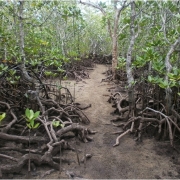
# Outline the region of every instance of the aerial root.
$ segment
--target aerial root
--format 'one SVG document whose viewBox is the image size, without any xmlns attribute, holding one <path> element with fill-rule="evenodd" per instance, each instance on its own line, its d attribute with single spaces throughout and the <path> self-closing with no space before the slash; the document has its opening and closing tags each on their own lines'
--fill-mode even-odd
<svg viewBox="0 0 180 180">
<path fill-rule="evenodd" d="M 162 115 L 161 116 L 160 120 L 157 118 L 152 118 L 140 116 L 135 117 L 131 117 L 126 123 L 121 123 L 122 128 L 123 126 L 124 132 L 119 131 L 119 132 L 114 133 L 112 134 L 117 134 L 121 133 L 116 139 L 116 143 L 112 146 L 114 147 L 119 145 L 120 144 L 120 140 L 122 137 L 130 132 L 136 132 L 137 136 L 136 140 L 142 141 L 141 140 L 142 134 L 142 130 L 150 125 L 155 125 L 155 127 L 158 127 L 158 136 L 161 134 L 162 130 L 162 125 L 166 123 L 167 123 L 167 130 L 165 127 L 164 130 L 166 134 L 168 131 L 170 143 L 173 148 L 174 144 L 173 142 L 174 138 L 173 127 L 174 125 L 174 129 L 178 130 L 180 133 L 180 129 L 177 123 L 177 118 L 174 117 L 174 115 L 168 116 L 167 116 L 163 113 L 147 107 L 141 112 L 143 113 L 147 110 L 153 111 L 154 113 Z M 136 122 L 137 129 L 134 128 L 135 124 Z M 176 114 L 176 111 L 173 111 L 174 114 Z M 129 129 L 128 127 L 131 125 L 131 126 Z M 148 126 L 147 124 L 148 122 Z M 118 126 L 117 124 L 116 126 Z M 180 116 L 179 117 L 180 119 Z"/>
<path fill-rule="evenodd" d="M 112 146 L 114 147 L 119 145 L 121 143 L 119 142 L 122 137 L 130 132 L 130 129 L 129 129 L 127 130 L 116 138 L 116 143 Z"/>
</svg>

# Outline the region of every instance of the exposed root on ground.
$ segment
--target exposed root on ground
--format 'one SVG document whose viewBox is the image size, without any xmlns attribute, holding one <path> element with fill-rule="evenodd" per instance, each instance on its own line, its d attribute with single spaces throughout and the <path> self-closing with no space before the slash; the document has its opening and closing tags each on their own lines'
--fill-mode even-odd
<svg viewBox="0 0 180 180">
<path fill-rule="evenodd" d="M 109 88 L 109 90 L 111 93 L 108 100 L 109 103 L 112 103 L 112 105 L 115 109 L 112 115 L 116 115 L 116 118 L 110 120 L 112 125 L 118 127 L 122 127 L 123 131 L 114 132 L 113 134 L 120 134 L 116 139 L 116 143 L 112 146 L 118 146 L 120 143 L 120 139 L 129 133 L 134 134 L 135 140 L 138 141 L 142 141 L 142 134 L 147 134 L 147 132 L 152 136 L 155 136 L 157 140 L 161 138 L 164 139 L 169 139 L 171 146 L 174 147 L 174 140 L 176 136 L 177 138 L 180 131 L 180 126 L 179 122 L 180 118 L 176 104 L 172 107 L 171 111 L 167 116 L 167 112 L 164 99 L 163 98 L 163 90 L 155 86 L 153 87 L 145 83 L 141 84 L 137 84 L 134 88 L 134 92 L 135 102 L 134 108 L 131 107 L 130 104 L 127 93 L 123 89 L 118 86 Z M 147 130 L 151 128 L 151 133 Z M 118 121 L 121 121 L 121 123 L 117 124 Z"/>
<path fill-rule="evenodd" d="M 0 114 L 6 113 L 5 120 L 4 118 L 0 125 L 0 155 L 1 159 L 0 172 L 1 179 L 5 173 L 19 173 L 25 165 L 28 165 L 28 169 L 31 169 L 30 164 L 34 164 L 34 166 L 38 166 L 45 164 L 50 166 L 55 169 L 59 170 L 59 168 L 63 159 L 60 155 L 63 150 L 68 149 L 78 152 L 76 148 L 71 145 L 71 138 L 76 138 L 85 143 L 94 140 L 90 135 L 96 133 L 85 126 L 91 122 L 85 114 L 82 110 L 91 107 L 91 105 L 82 105 L 78 103 L 74 103 L 74 98 L 67 87 L 60 86 L 49 83 L 44 83 L 37 77 L 39 83 L 33 84 L 25 81 L 21 77 L 14 85 L 7 81 L 6 76 L 5 72 L 0 78 L 0 95 L 1 99 L 0 104 Z M 28 121 L 25 112 L 27 108 L 32 110 L 34 113 L 40 111 L 39 116 L 34 119 L 33 122 Z M 67 142 L 65 134 L 71 133 L 75 135 L 69 137 Z M 80 79 L 80 75 L 73 69 L 74 76 Z M 88 74 L 82 70 L 81 75 L 84 74 L 83 78 L 88 77 Z M 15 66 L 17 75 L 21 75 L 19 68 Z M 40 126 L 35 126 L 38 122 Z M 33 72 L 35 75 L 39 75 Z"/>
</svg>

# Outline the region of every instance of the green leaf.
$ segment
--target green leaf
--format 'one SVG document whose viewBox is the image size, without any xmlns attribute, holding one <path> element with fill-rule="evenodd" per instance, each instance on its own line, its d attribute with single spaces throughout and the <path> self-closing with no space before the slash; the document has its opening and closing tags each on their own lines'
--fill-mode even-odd
<svg viewBox="0 0 180 180">
<path fill-rule="evenodd" d="M 8 68 L 8 66 L 6 66 L 1 70 L 6 71 Z"/>
<path fill-rule="evenodd" d="M 65 72 L 66 71 L 58 67 L 58 72 L 63 73 L 61 72 Z"/>
<path fill-rule="evenodd" d="M 180 13 L 178 13 L 177 12 L 176 17 L 180 18 Z"/>
<path fill-rule="evenodd" d="M 38 112 L 34 113 L 34 118 L 35 120 L 38 116 L 39 118 L 40 111 L 36 111 Z"/>
<path fill-rule="evenodd" d="M 30 128 L 28 129 L 32 129 L 31 125 L 29 123 L 25 124 L 28 125 L 26 126 Z"/>
<path fill-rule="evenodd" d="M 25 114 L 28 119 L 30 119 L 30 110 L 28 108 L 25 110 Z"/>
<path fill-rule="evenodd" d="M 51 76 L 53 73 L 50 71 L 46 71 L 44 72 L 46 76 Z M 51 66 L 53 63 L 50 63 Z"/>
<path fill-rule="evenodd" d="M 27 98 L 28 98 L 28 94 L 26 93 L 23 95 Z"/>
<path fill-rule="evenodd" d="M 63 80 L 67 80 L 67 76 L 65 76 L 64 75 Z"/>
<path fill-rule="evenodd" d="M 165 89 L 164 85 L 162 84 L 158 84 L 161 88 Z"/>
<path fill-rule="evenodd" d="M 40 124 L 41 123 L 36 123 L 33 128 L 34 129 L 38 128 Z"/>
<path fill-rule="evenodd" d="M 20 76 L 15 76 L 15 79 L 18 80 L 20 79 Z"/>
<path fill-rule="evenodd" d="M 122 39 L 126 38 L 126 34 L 120 34 L 119 36 L 119 40 L 124 40 Z"/>
<path fill-rule="evenodd" d="M 148 81 L 151 82 L 152 82 L 152 76 L 148 76 Z"/>
<path fill-rule="evenodd" d="M 34 120 L 31 120 L 30 123 L 31 127 L 34 127 Z"/>
<path fill-rule="evenodd" d="M 165 88 L 169 87 L 168 81 L 166 80 L 164 81 L 159 82 L 159 84 L 158 84 L 161 88 L 165 89 Z"/>
<path fill-rule="evenodd" d="M 125 24 L 130 24 L 130 20 L 131 22 L 130 18 L 126 17 L 127 18 L 123 18 L 125 19 L 123 20 Z"/>
<path fill-rule="evenodd" d="M 168 81 L 166 80 L 162 83 L 166 86 L 168 86 Z"/>
<path fill-rule="evenodd" d="M 12 84 L 16 84 L 17 82 L 18 81 L 11 80 L 10 83 Z"/>
<path fill-rule="evenodd" d="M 6 114 L 7 113 L 2 113 L 4 114 L 0 115 L 0 122 L 5 118 Z"/>
<path fill-rule="evenodd" d="M 53 126 L 56 127 L 60 126 L 60 122 L 58 121 L 53 120 L 52 123 Z"/>
<path fill-rule="evenodd" d="M 58 90 L 62 89 L 62 86 L 61 85 L 57 85 Z"/>
<path fill-rule="evenodd" d="M 134 86 L 135 85 L 137 81 L 131 81 L 131 85 Z"/>
<path fill-rule="evenodd" d="M 177 81 L 171 81 L 169 85 L 171 87 L 175 87 L 177 85 L 176 82 Z"/>
<path fill-rule="evenodd" d="M 34 116 L 34 114 L 33 110 L 28 111 L 30 112 L 29 120 L 30 118 L 31 120 Z"/>
<path fill-rule="evenodd" d="M 103 8 L 107 8 L 106 3 L 105 2 L 101 2 L 100 0 L 99 5 L 99 6 Z"/>
<path fill-rule="evenodd" d="M 60 125 L 63 129 L 65 125 L 64 124 L 60 124 Z"/>
<path fill-rule="evenodd" d="M 178 75 L 178 69 L 176 68 L 174 68 L 174 74 L 177 75 Z"/>
<path fill-rule="evenodd" d="M 169 78 L 174 79 L 174 74 L 173 73 L 169 73 L 167 74 Z"/>
</svg>

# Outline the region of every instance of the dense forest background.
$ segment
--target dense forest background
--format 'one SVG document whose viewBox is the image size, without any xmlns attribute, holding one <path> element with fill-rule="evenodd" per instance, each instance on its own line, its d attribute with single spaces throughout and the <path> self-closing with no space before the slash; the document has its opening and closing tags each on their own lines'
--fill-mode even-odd
<svg viewBox="0 0 180 180">
<path fill-rule="evenodd" d="M 81 57 L 85 57 L 90 54 L 107 55 L 112 55 L 112 70 L 114 74 L 116 69 L 127 67 L 129 87 L 133 80 L 131 69 L 148 66 L 149 71 L 153 70 L 158 76 L 150 75 L 148 79 L 151 83 L 157 84 L 164 88 L 171 86 L 178 86 L 178 78 L 175 76 L 178 71 L 180 54 L 179 49 L 179 6 L 179 1 L 138 1 L 133 4 L 125 1 L 111 1 L 111 3 L 100 2 L 96 4 L 89 1 L 85 2 L 84 1 L 70 1 L 6 1 L 1 1 L 1 15 L 0 13 L 1 23 L 0 27 L 1 37 L 0 57 L 2 63 L 23 63 L 24 65 L 28 63 L 34 66 L 43 62 L 47 66 L 54 65 L 61 69 L 62 64 L 80 60 Z"/>
</svg>

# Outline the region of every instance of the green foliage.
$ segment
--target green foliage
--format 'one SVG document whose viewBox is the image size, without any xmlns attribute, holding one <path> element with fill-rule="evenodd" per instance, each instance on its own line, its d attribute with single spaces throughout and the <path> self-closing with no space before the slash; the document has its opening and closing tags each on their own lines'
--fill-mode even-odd
<svg viewBox="0 0 180 180">
<path fill-rule="evenodd" d="M 35 120 L 39 117 L 40 111 L 38 111 L 34 113 L 34 111 L 30 109 L 27 108 L 25 111 L 25 117 L 27 124 L 26 124 L 29 129 L 35 129 L 39 127 L 40 123 L 35 123 Z"/>
<path fill-rule="evenodd" d="M 21 77 L 16 75 L 16 70 L 10 69 L 8 71 L 8 77 L 7 75 L 6 80 L 11 84 L 17 84 L 20 78 Z"/>
<path fill-rule="evenodd" d="M 137 55 L 135 61 L 133 61 L 132 65 L 133 67 L 137 67 L 137 68 L 145 66 L 148 61 L 148 60 L 144 58 L 146 57 L 141 56 L 143 57 L 141 57 Z"/>
<path fill-rule="evenodd" d="M 64 75 L 63 80 L 67 80 L 68 78 L 69 77 L 65 76 Z"/>
<path fill-rule="evenodd" d="M 62 66 L 58 67 L 57 71 L 60 73 L 62 73 L 66 71 L 60 67 Z"/>
<path fill-rule="evenodd" d="M 179 81 L 180 79 L 180 69 L 176 68 L 178 67 L 173 67 L 173 70 L 172 71 L 174 72 L 170 73 L 167 74 L 170 80 L 173 81 Z"/>
<path fill-rule="evenodd" d="M 102 8 L 107 8 L 107 6 L 105 2 L 100 1 L 98 5 Z"/>
<path fill-rule="evenodd" d="M 123 23 L 126 24 L 130 24 L 130 20 L 131 22 L 130 17 L 126 16 L 123 20 Z"/>
<path fill-rule="evenodd" d="M 126 59 L 122 57 L 118 57 L 118 64 L 117 69 L 121 69 L 125 70 L 126 63 Z"/>
<path fill-rule="evenodd" d="M 161 60 L 157 60 L 153 62 L 152 67 L 152 68 L 158 72 L 160 74 L 164 74 L 165 72 L 165 65 L 163 61 Z"/>
<path fill-rule="evenodd" d="M 20 79 L 20 76 L 15 76 L 11 77 L 6 77 L 6 80 L 11 84 L 17 84 L 19 79 Z"/>
<path fill-rule="evenodd" d="M 78 55 L 79 54 L 75 51 L 70 51 L 68 54 L 69 57 L 77 57 Z"/>
<path fill-rule="evenodd" d="M 34 67 L 38 65 L 40 65 L 41 62 L 37 59 L 31 59 L 29 63 Z"/>
<path fill-rule="evenodd" d="M 53 74 L 54 73 L 50 71 L 46 71 L 43 73 L 47 76 L 52 76 Z"/>
<path fill-rule="evenodd" d="M 0 116 L 0 122 L 6 117 L 6 113 L 2 113 Z"/>
<path fill-rule="evenodd" d="M 125 33 L 121 33 L 119 36 L 119 40 L 121 41 L 126 38 L 127 38 L 127 35 Z"/>
<path fill-rule="evenodd" d="M 55 127 L 62 127 L 63 129 L 64 125 L 59 122 L 61 121 L 56 121 L 55 118 L 52 122 L 52 125 Z"/>
<path fill-rule="evenodd" d="M 177 86 L 176 82 L 174 81 L 170 81 L 164 80 L 164 79 L 159 77 L 159 76 L 154 77 L 150 76 L 148 76 L 148 82 L 153 83 L 151 84 L 156 84 L 160 87 L 164 89 L 169 88 L 176 86 Z"/>
<path fill-rule="evenodd" d="M 9 67 L 3 64 L 0 64 L 0 75 L 4 73 L 6 71 L 7 71 L 8 68 Z"/>
<path fill-rule="evenodd" d="M 103 27 L 105 27 L 107 25 L 108 21 L 112 21 L 113 19 L 113 17 L 112 12 L 107 12 L 106 15 L 102 16 L 101 22 Z"/>
<path fill-rule="evenodd" d="M 46 76 L 57 76 L 65 71 L 61 65 L 75 61 L 79 61 L 81 56 L 93 52 L 100 54 L 109 54 L 111 51 L 111 41 L 107 29 L 107 22 L 113 30 L 114 15 L 115 15 L 113 5 L 99 1 L 98 6 L 106 11 L 104 16 L 96 10 L 88 8 L 84 6 L 82 12 L 75 1 L 68 2 L 52 1 L 45 1 L 39 0 L 37 1 L 26 1 L 24 4 L 24 17 L 30 17 L 23 19 L 25 34 L 25 46 L 24 48 L 27 61 L 25 62 L 35 67 L 44 62 L 47 69 L 52 67 L 57 70 L 55 74 L 48 69 L 45 73 Z M 179 7 L 178 3 L 171 1 L 135 1 L 136 5 L 135 32 L 139 34 L 136 40 L 133 55 L 134 59 L 132 67 L 141 68 L 146 66 L 150 61 L 152 64 L 152 69 L 158 76 L 148 80 L 150 82 L 159 84 L 161 87 L 172 86 L 179 86 L 179 79 L 180 81 L 178 66 L 178 53 L 173 53 L 171 57 L 171 62 L 174 69 L 168 74 L 169 80 L 168 84 L 163 79 L 157 80 L 157 77 L 162 77 L 166 74 L 165 61 L 165 57 L 172 43 L 179 36 L 180 30 L 180 20 Z M 19 3 L 15 1 L 10 1 L 6 2 L 1 2 L 0 22 L 0 59 L 10 62 L 16 63 L 21 62 L 21 57 L 18 36 L 19 38 L 19 18 L 12 13 L 18 11 L 19 7 Z M 126 29 L 118 35 L 119 52 L 121 56 L 126 57 L 127 49 L 129 42 L 130 36 L 129 25 Z M 14 70 L 9 70 L 6 65 L 0 63 L 0 75 L 7 71 L 8 73 L 7 81 L 12 84 L 16 84 L 20 78 Z M 130 8 L 128 7 L 122 10 L 119 25 L 119 29 L 130 23 Z M 119 57 L 117 69 L 125 69 L 126 60 Z M 167 17 L 164 23 L 162 17 Z"/>
<path fill-rule="evenodd" d="M 58 90 L 62 89 L 62 85 L 56 84 L 56 85 L 58 89 Z"/>
<path fill-rule="evenodd" d="M 81 12 L 80 9 L 79 9 L 75 6 L 68 6 L 66 5 L 62 7 L 63 11 L 62 12 L 62 17 L 67 23 L 68 18 L 71 17 L 79 18 L 81 16 Z"/>
<path fill-rule="evenodd" d="M 163 80 L 158 82 L 160 83 L 158 84 L 161 88 L 165 89 L 170 87 L 174 87 L 172 86 L 176 85 L 172 83 L 167 81 L 168 80 Z"/>
<path fill-rule="evenodd" d="M 136 81 L 131 81 L 131 86 L 136 86 L 134 85 L 138 82 Z"/>
<path fill-rule="evenodd" d="M 51 71 L 46 71 L 44 72 L 47 77 L 57 77 L 58 75 L 59 74 Z"/>
<path fill-rule="evenodd" d="M 16 70 L 11 69 L 8 71 L 11 76 L 14 76 L 16 74 Z"/>
</svg>

